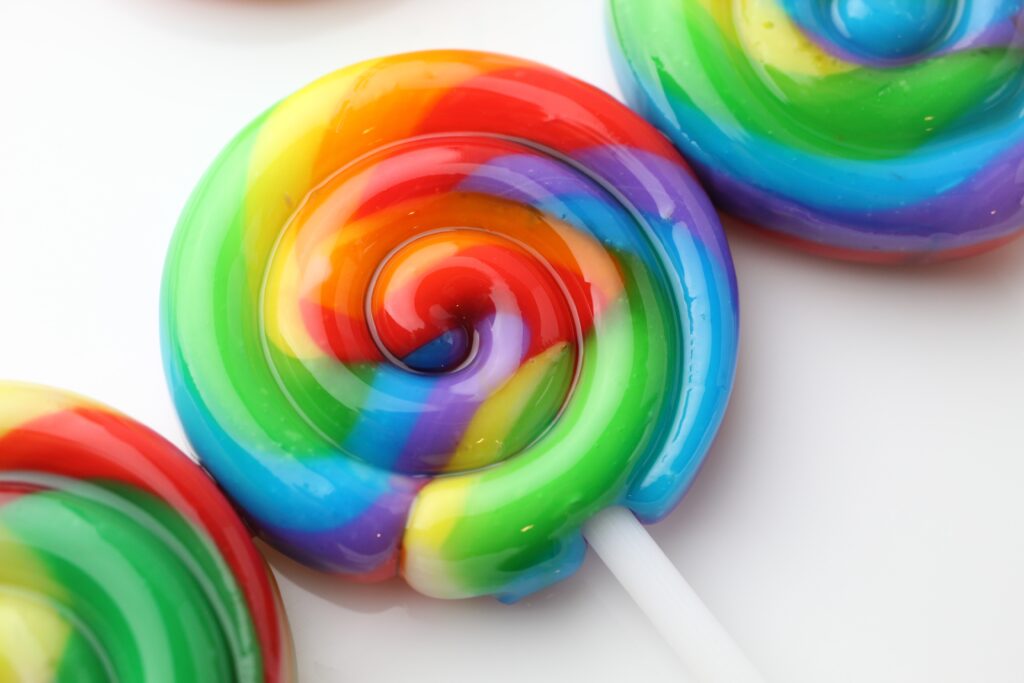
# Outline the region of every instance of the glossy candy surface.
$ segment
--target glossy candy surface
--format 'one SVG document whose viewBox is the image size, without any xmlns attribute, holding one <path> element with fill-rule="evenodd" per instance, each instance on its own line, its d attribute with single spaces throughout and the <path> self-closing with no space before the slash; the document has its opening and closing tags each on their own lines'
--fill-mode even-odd
<svg viewBox="0 0 1024 683">
<path fill-rule="evenodd" d="M 292 681 L 291 643 L 275 584 L 240 520 L 206 474 L 177 449 L 150 430 L 124 416 L 79 397 L 41 387 L 0 383 L 0 681 L 120 681 L 131 683 L 218 681 Z"/>
<path fill-rule="evenodd" d="M 1024 7 L 1022 0 L 611 0 L 612 43 L 629 101 L 672 138 L 697 171 L 718 207 L 743 220 L 775 231 L 783 239 L 825 254 L 860 260 L 894 263 L 966 256 L 1001 244 L 1019 233 L 1024 223 Z"/>
<path fill-rule="evenodd" d="M 379 59 L 334 72 L 279 103 L 246 128 L 214 163 L 184 212 L 168 258 L 164 294 L 165 359 L 170 383 L 185 428 L 201 458 L 267 541 L 313 567 L 372 580 L 400 573 L 418 590 L 441 598 L 492 594 L 513 600 L 570 574 L 584 558 L 580 525 L 604 506 L 623 502 L 648 522 L 669 513 L 693 479 L 721 419 L 733 378 L 737 324 L 735 284 L 731 261 L 714 211 L 679 156 L 659 133 L 603 92 L 551 69 L 516 59 L 480 53 L 428 52 Z"/>
</svg>

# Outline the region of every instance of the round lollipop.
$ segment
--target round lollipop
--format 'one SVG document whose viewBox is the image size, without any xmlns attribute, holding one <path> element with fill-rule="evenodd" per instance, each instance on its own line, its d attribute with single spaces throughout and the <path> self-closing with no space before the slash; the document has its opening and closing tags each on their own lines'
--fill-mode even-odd
<svg viewBox="0 0 1024 683">
<path fill-rule="evenodd" d="M 744 221 L 769 229 L 784 240 L 823 254 L 858 260 L 893 263 L 967 256 L 1003 244 L 1020 233 L 1024 220 L 1024 1 L 1012 0 L 611 0 L 612 41 L 629 101 L 672 138 L 697 171 L 718 207 Z"/>
<path fill-rule="evenodd" d="M 583 525 L 607 518 L 602 538 L 620 539 L 614 517 L 643 530 L 632 516 L 618 505 L 651 523 L 670 512 L 694 478 L 724 411 L 734 372 L 737 326 L 735 279 L 721 228 L 708 201 L 669 142 L 609 95 L 556 71 L 514 58 L 470 52 L 426 52 L 373 60 L 335 72 L 285 99 L 253 122 L 226 148 L 192 196 L 175 235 L 166 267 L 163 310 L 166 368 L 179 412 L 198 455 L 269 543 L 312 567 L 369 580 L 399 574 L 427 595 L 454 598 L 493 594 L 510 601 L 571 575 L 584 559 Z M 647 560 L 617 548 L 606 551 L 638 564 Z"/>
<path fill-rule="evenodd" d="M 0 383 L 0 681 L 58 681 L 191 682 L 200 681 L 276 682 L 293 680 L 290 638 L 273 579 L 232 508 L 201 469 L 157 434 L 124 416 L 79 397 L 36 386 Z"/>
</svg>

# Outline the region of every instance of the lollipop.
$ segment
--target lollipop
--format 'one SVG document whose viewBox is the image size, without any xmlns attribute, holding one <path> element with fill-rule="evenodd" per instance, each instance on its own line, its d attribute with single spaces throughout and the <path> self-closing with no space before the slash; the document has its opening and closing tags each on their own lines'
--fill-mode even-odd
<svg viewBox="0 0 1024 683">
<path fill-rule="evenodd" d="M 26 385 L 0 384 L 0 680 L 7 681 L 239 681 L 287 681 L 292 679 L 291 643 L 273 580 L 233 510 L 203 471 L 155 433 L 110 409 L 59 391 Z"/>
<path fill-rule="evenodd" d="M 570 575 L 584 559 L 583 525 L 609 506 L 625 506 L 646 522 L 666 516 L 692 481 L 721 419 L 733 378 L 737 333 L 735 282 L 727 247 L 710 204 L 668 141 L 608 95 L 554 70 L 509 57 L 467 52 L 423 52 L 370 61 L 330 74 L 274 106 L 242 132 L 217 159 L 185 209 L 167 261 L 163 308 L 166 369 L 183 425 L 202 460 L 268 542 L 312 567 L 370 580 L 399 574 L 427 595 L 452 598 L 492 594 L 511 601 Z"/>
<path fill-rule="evenodd" d="M 717 206 L 740 219 L 769 229 L 787 241 L 824 254 L 865 261 L 898 262 L 959 257 L 987 250 L 1013 239 L 1024 225 L 1024 41 L 1022 0 L 828 0 L 610 0 L 614 49 L 620 55 L 620 79 L 629 91 L 629 100 L 670 136 L 695 167 Z"/>
</svg>

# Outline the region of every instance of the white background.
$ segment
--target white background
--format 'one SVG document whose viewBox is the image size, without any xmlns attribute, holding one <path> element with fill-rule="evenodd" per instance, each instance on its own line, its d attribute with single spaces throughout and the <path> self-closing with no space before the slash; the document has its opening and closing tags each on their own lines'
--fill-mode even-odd
<svg viewBox="0 0 1024 683">
<path fill-rule="evenodd" d="M 730 234 L 741 284 L 743 327 L 738 382 L 723 430 L 695 487 L 675 514 L 651 531 L 769 680 L 781 683 L 865 682 L 1024 682 L 1024 240 L 982 257 L 938 267 L 889 269 L 848 265 L 797 254 L 735 229 Z M 162 376 L 158 334 L 158 292 L 163 258 L 178 212 L 208 163 L 233 134 L 271 103 L 330 70 L 364 58 L 411 49 L 450 47 L 490 49 L 541 60 L 618 93 L 606 52 L 601 0 L 5 0 L 0 12 L 0 376 L 60 385 L 114 404 L 185 446 Z M 571 581 L 510 608 L 488 599 L 447 603 L 421 597 L 397 582 L 368 588 L 322 577 L 272 555 L 291 617 L 303 681 L 675 681 L 673 657 L 595 558 Z"/>
</svg>

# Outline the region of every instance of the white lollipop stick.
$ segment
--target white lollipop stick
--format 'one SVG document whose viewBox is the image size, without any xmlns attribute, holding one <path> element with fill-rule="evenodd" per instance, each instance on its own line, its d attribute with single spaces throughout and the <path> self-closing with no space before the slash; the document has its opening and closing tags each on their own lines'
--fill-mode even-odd
<svg viewBox="0 0 1024 683">
<path fill-rule="evenodd" d="M 586 540 L 676 653 L 696 683 L 764 683 L 764 680 L 642 525 L 629 510 L 621 507 L 611 507 L 597 514 L 584 525 L 583 532 Z"/>
</svg>

